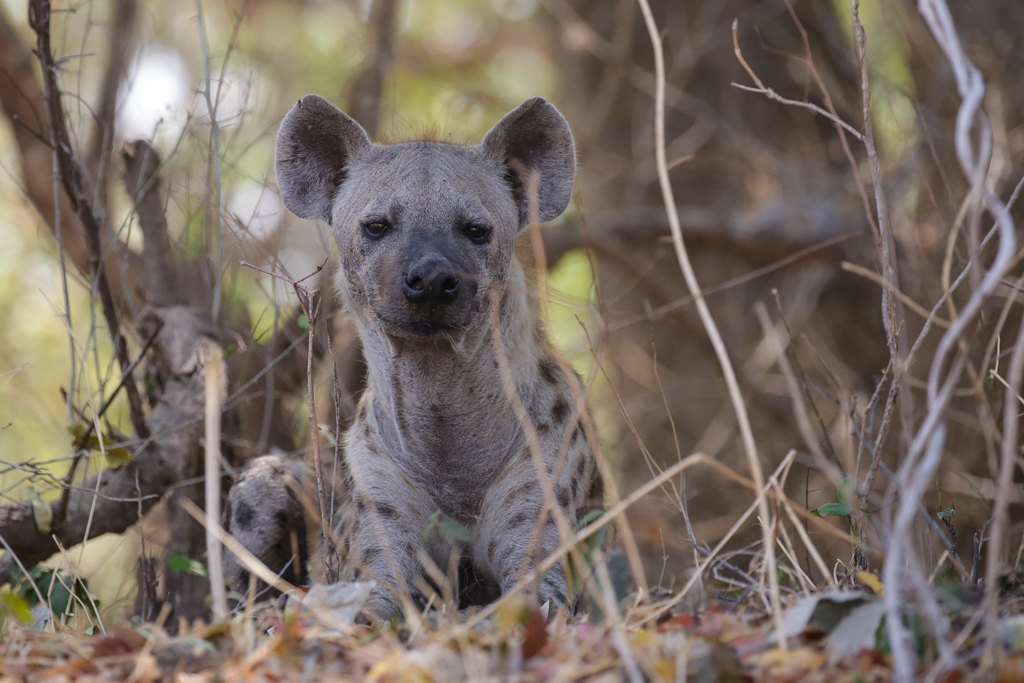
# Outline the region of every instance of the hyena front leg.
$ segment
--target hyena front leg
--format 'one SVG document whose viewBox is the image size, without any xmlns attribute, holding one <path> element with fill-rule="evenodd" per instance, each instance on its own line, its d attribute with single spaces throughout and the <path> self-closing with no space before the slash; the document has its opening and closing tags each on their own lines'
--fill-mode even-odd
<svg viewBox="0 0 1024 683">
<path fill-rule="evenodd" d="M 347 546 L 350 562 L 357 567 L 352 573 L 355 578 L 373 578 L 379 582 L 363 610 L 372 618 L 386 620 L 401 613 L 400 595 L 408 594 L 419 609 L 425 606 L 427 600 L 417 585 L 424 572 L 417 555 L 427 549 L 423 541 L 423 531 L 437 505 L 433 500 L 393 467 L 387 468 L 377 455 L 377 461 L 368 463 L 356 478 L 349 510 L 356 512 L 351 523 L 351 537 Z"/>
<path fill-rule="evenodd" d="M 475 541 L 476 562 L 487 568 L 500 586 L 503 594 L 516 585 L 523 576 L 559 546 L 561 538 L 553 516 L 548 512 L 542 523 L 538 521 L 544 507 L 544 494 L 533 462 L 528 453 L 523 453 L 520 458 L 512 462 L 497 482 L 486 494 Z M 568 606 L 563 562 L 558 562 L 545 573 L 538 588 L 538 600 L 541 605 L 550 598 L 558 606 Z M 575 521 L 572 511 L 567 514 L 569 525 Z"/>
</svg>

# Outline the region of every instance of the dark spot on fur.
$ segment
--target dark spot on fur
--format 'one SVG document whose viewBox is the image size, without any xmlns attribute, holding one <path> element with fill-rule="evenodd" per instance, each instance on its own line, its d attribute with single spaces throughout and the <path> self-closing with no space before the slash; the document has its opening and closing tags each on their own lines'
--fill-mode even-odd
<svg viewBox="0 0 1024 683">
<path fill-rule="evenodd" d="M 362 572 L 359 568 L 355 568 L 353 575 L 355 580 L 359 580 L 361 576 Z"/>
<path fill-rule="evenodd" d="M 497 547 L 497 538 L 492 538 L 488 545 L 488 549 L 487 551 L 489 560 L 493 561 L 494 557 Z"/>
<path fill-rule="evenodd" d="M 510 506 L 531 491 L 535 489 L 536 486 L 534 482 L 529 481 L 520 485 L 506 496 L 505 501 L 506 505 Z"/>
<path fill-rule="evenodd" d="M 366 548 L 363 552 L 361 560 L 363 564 L 368 564 L 372 563 L 379 553 L 379 550 L 376 548 Z"/>
<path fill-rule="evenodd" d="M 578 460 L 575 467 L 575 476 L 577 479 L 582 477 L 584 474 L 586 466 L 586 459 L 581 457 Z"/>
<path fill-rule="evenodd" d="M 580 481 L 579 477 L 574 475 L 570 481 L 569 487 L 577 496 L 580 492 Z"/>
<path fill-rule="evenodd" d="M 572 443 L 574 443 L 582 437 L 583 435 L 581 424 L 577 421 L 572 437 Z"/>
<path fill-rule="evenodd" d="M 562 605 L 566 604 L 566 597 L 563 591 L 557 590 L 551 594 L 552 600 L 557 604 Z"/>
<path fill-rule="evenodd" d="M 543 436 L 547 434 L 550 430 L 550 425 L 546 423 L 536 425 L 536 432 L 538 436 Z"/>
<path fill-rule="evenodd" d="M 280 510 L 275 514 L 275 519 L 279 527 L 284 528 L 289 528 L 289 520 L 287 512 Z"/>
<path fill-rule="evenodd" d="M 398 514 L 394 507 L 390 505 L 383 503 L 377 503 L 375 506 L 379 514 L 384 517 L 389 519 L 393 519 L 397 518 Z"/>
<path fill-rule="evenodd" d="M 410 596 L 415 606 L 421 611 L 425 609 L 428 603 L 428 600 L 424 594 L 418 589 L 414 589 L 410 592 Z"/>
<path fill-rule="evenodd" d="M 239 502 L 235 510 L 235 514 L 234 518 L 240 530 L 247 531 L 251 528 L 254 516 L 254 512 L 250 506 L 244 502 Z"/>
<path fill-rule="evenodd" d="M 570 490 L 566 488 L 562 488 L 557 493 L 557 500 L 559 505 L 563 508 L 567 508 L 570 504 L 571 498 Z"/>
<path fill-rule="evenodd" d="M 364 512 L 365 510 L 365 505 L 363 501 L 362 500 L 358 500 L 356 504 L 357 510 L 359 512 Z"/>
<path fill-rule="evenodd" d="M 525 512 L 520 512 L 511 517 L 508 528 L 515 529 L 530 521 L 532 516 Z"/>
<path fill-rule="evenodd" d="M 552 407 L 551 412 L 552 419 L 554 423 L 559 424 L 564 421 L 564 420 L 568 414 L 569 406 L 567 402 L 562 398 L 558 398 Z"/>
<path fill-rule="evenodd" d="M 540 374 L 543 379 L 550 384 L 556 384 L 558 377 L 558 369 L 550 358 L 545 358 L 540 361 L 538 368 Z"/>
</svg>

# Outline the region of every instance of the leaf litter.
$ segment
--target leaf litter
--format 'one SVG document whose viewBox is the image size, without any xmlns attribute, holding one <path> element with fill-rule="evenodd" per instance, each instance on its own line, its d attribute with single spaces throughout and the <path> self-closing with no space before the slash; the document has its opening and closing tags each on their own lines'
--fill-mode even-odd
<svg viewBox="0 0 1024 683">
<path fill-rule="evenodd" d="M 91 635 L 70 628 L 35 630 L 9 616 L 0 648 L 0 683 L 30 682 L 166 681 L 174 683 L 337 680 L 376 683 L 424 683 L 472 680 L 561 681 L 627 681 L 625 657 L 631 659 L 647 681 L 714 683 L 825 681 L 860 683 L 891 680 L 884 631 L 884 608 L 875 590 L 830 590 L 793 599 L 785 613 L 786 649 L 778 644 L 773 621 L 759 605 L 712 598 L 702 612 L 664 610 L 656 619 L 649 618 L 665 604 L 630 605 L 616 622 L 585 614 L 567 617 L 563 610 L 538 609 L 522 596 L 506 601 L 479 625 L 468 626 L 472 612 L 446 613 L 443 607 L 409 621 L 371 625 L 357 624 L 356 615 L 373 586 L 371 582 L 312 587 L 306 595 L 326 608 L 313 613 L 294 600 L 274 599 L 247 609 L 244 603 L 230 620 L 215 624 L 180 624 L 176 635 L 154 624 L 116 626 L 106 634 Z M 999 633 L 1009 656 L 996 679 L 1002 683 L 1024 680 L 1024 621 L 1018 616 L 1004 619 Z M 971 679 L 972 662 L 957 661 L 934 680 L 947 683 Z M 617 627 L 625 634 L 626 654 L 614 636 Z"/>
</svg>

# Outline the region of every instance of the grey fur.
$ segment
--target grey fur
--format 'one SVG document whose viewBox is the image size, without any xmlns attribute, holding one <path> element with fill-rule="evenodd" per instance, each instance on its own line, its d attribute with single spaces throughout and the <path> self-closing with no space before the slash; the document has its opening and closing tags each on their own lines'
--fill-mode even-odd
<svg viewBox="0 0 1024 683">
<path fill-rule="evenodd" d="M 565 514 L 574 523 L 601 489 L 590 449 L 579 428 L 568 380 L 559 368 L 538 315 L 537 301 L 516 251 L 517 238 L 528 217 L 524 173 L 539 173 L 538 203 L 541 220 L 556 218 L 569 204 L 575 170 L 572 136 L 562 114 L 541 98 L 529 99 L 502 119 L 478 146 L 467 147 L 437 142 L 409 142 L 383 146 L 370 143 L 355 123 L 320 97 L 306 96 L 286 117 L 279 133 L 276 166 L 284 204 L 297 215 L 326 219 L 333 226 L 342 260 L 335 285 L 357 325 L 368 367 L 368 385 L 345 439 L 346 480 L 336 483 L 335 531 L 342 558 L 341 579 L 362 578 L 367 570 L 382 581 L 366 610 L 382 619 L 398 612 L 395 587 L 405 586 L 415 598 L 423 571 L 416 554 L 423 550 L 444 570 L 454 546 L 503 591 L 515 584 L 524 570 L 558 546 L 559 536 L 550 516 L 532 543 L 544 499 L 524 433 L 500 376 L 490 321 L 491 289 L 499 291 L 499 326 L 515 388 L 537 432 L 544 461 Z M 453 301 L 413 303 L 410 292 L 422 270 L 430 278 L 440 272 L 458 293 Z M 472 540 L 464 544 L 434 530 L 424 543 L 423 532 L 435 512 L 470 529 Z M 559 564 L 544 577 L 538 598 L 568 604 L 564 574 Z M 490 229 L 485 241 L 471 239 L 476 225 Z"/>
</svg>

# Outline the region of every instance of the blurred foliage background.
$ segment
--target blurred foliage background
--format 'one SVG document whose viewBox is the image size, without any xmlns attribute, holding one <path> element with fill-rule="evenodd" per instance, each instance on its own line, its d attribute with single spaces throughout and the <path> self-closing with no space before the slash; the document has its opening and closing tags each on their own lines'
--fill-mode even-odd
<svg viewBox="0 0 1024 683">
<path fill-rule="evenodd" d="M 580 174 L 571 211 L 545 229 L 555 333 L 584 377 L 597 376 L 590 404 L 625 493 L 682 455 L 701 450 L 743 473 L 747 471 L 718 367 L 689 300 L 671 249 L 653 162 L 653 57 L 633 0 L 204 0 L 200 2 L 139 2 L 117 103 L 112 150 L 135 138 L 150 139 L 165 161 L 162 172 L 171 243 L 180 261 L 199 263 L 189 288 L 216 282 L 218 236 L 206 207 L 215 199 L 211 155 L 219 155 L 224 319 L 231 318 L 238 352 L 255 349 L 294 322 L 296 302 L 289 288 L 237 263 L 242 259 L 300 277 L 313 271 L 335 247 L 325 227 L 297 219 L 282 209 L 271 168 L 277 123 L 301 95 L 317 92 L 351 112 L 382 141 L 426 137 L 476 142 L 499 117 L 528 96 L 545 95 L 566 114 L 577 138 Z M 738 369 L 767 471 L 791 449 L 806 450 L 793 423 L 790 399 L 753 314 L 754 301 L 765 300 L 776 320 L 786 320 L 829 442 L 851 476 L 863 471 L 857 447 L 878 425 L 864 410 L 889 364 L 877 284 L 841 268 L 844 259 L 876 271 L 876 243 L 857 184 L 871 181 L 863 148 L 853 138 L 853 167 L 830 121 L 731 86 L 751 83 L 733 54 L 733 18 L 744 55 L 765 84 L 791 100 L 823 101 L 805 56 L 810 54 L 840 116 L 860 131 L 863 117 L 849 3 L 832 0 L 660 0 L 651 3 L 664 36 L 669 78 L 668 156 L 685 234 L 710 303 Z M 64 284 L 55 240 L 26 194 L 14 121 L 0 123 L 0 456 L 4 500 L 55 499 L 73 453 L 67 427 L 80 420 L 60 393 L 67 389 L 75 406 L 91 405 L 112 391 L 120 375 L 85 279 L 67 268 L 70 329 L 64 323 Z M 949 247 L 956 270 L 966 264 L 968 236 L 951 233 L 966 183 L 956 163 L 951 131 L 958 100 L 948 68 L 909 0 L 871 0 L 862 4 L 875 122 L 904 294 L 929 310 L 941 294 L 941 265 Z M 1016 0 L 998 0 L 970 8 L 954 2 L 955 19 L 971 57 L 984 73 L 996 145 L 990 184 L 1005 199 L 1024 173 L 1023 6 Z M 716 475 L 692 474 L 679 487 L 686 500 L 651 496 L 630 513 L 654 582 L 678 585 L 696 555 L 679 508 L 686 502 L 699 549 L 720 539 L 752 497 Z M 72 0 L 55 8 L 53 34 L 74 142 L 86 147 L 115 34 L 115 0 Z M 971 532 L 987 518 L 990 505 L 977 482 L 995 477 L 994 449 L 985 429 L 1000 413 L 1001 394 L 987 385 L 965 390 L 938 490 L 955 499 L 963 554 L 970 558 Z M 111 620 L 132 614 L 140 539 L 137 529 L 99 538 L 70 554 Z M 273 446 L 301 454 L 308 437 L 303 382 L 279 386 L 286 424 L 239 435 L 232 466 Z M 105 205 L 115 240 L 138 252 L 143 242 L 113 154 Z M 804 457 L 786 490 L 810 509 L 835 500 L 835 491 Z M 902 405 L 882 459 L 894 467 L 920 412 L 911 401 L 923 385 L 909 377 L 910 405 Z M 27 46 L 35 43 L 23 0 L 2 0 L 7 20 Z M 158 508 L 143 525 L 152 553 L 166 540 L 168 520 Z M 923 520 L 917 544 L 932 561 L 944 547 Z M 107 415 L 113 429 L 130 434 L 127 405 L 119 397 Z M 215 149 L 205 97 L 208 69 L 220 139 Z M 912 341 L 923 320 L 904 310 L 903 329 Z M 320 368 L 317 382 L 327 402 L 331 372 Z M 334 321 L 335 340 L 346 339 L 344 321 Z M 755 530 L 734 545 L 737 553 L 758 536 Z M 850 549 L 836 543 L 834 556 L 849 559 Z M 381 73 L 379 97 L 366 84 Z M 88 473 L 108 465 L 91 456 Z M 358 392 L 358 370 L 348 388 Z"/>
</svg>

